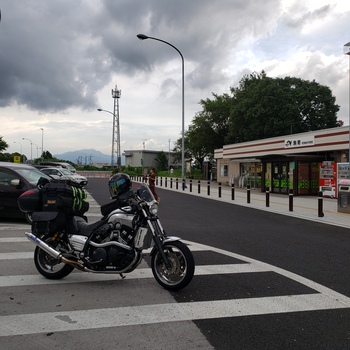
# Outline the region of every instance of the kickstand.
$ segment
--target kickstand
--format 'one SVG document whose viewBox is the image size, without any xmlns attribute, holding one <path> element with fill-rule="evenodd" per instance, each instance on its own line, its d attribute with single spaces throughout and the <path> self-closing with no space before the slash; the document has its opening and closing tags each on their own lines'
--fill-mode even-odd
<svg viewBox="0 0 350 350">
<path fill-rule="evenodd" d="M 119 274 L 122 279 L 125 279 L 126 276 L 125 276 L 121 273 Z"/>
</svg>

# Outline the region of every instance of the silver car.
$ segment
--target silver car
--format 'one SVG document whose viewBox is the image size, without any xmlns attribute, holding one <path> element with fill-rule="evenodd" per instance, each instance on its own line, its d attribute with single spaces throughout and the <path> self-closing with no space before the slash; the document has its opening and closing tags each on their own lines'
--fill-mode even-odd
<svg viewBox="0 0 350 350">
<path fill-rule="evenodd" d="M 53 167 L 51 168 L 44 168 L 40 169 L 40 171 L 47 175 L 48 175 L 54 179 L 59 180 L 69 180 L 74 181 L 81 185 L 81 186 L 85 186 L 89 183 L 86 177 L 71 172 L 67 169 L 63 168 Z"/>
</svg>

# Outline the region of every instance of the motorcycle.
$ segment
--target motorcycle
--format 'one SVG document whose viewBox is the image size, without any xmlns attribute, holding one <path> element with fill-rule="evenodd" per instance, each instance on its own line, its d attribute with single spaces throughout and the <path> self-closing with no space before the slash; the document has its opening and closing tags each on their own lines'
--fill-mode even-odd
<svg viewBox="0 0 350 350">
<path fill-rule="evenodd" d="M 64 206 L 62 202 L 62 194 L 57 196 L 57 187 L 61 187 L 50 183 L 40 189 L 27 191 L 19 197 L 18 202 L 21 211 L 33 212 L 32 232 L 25 232 L 26 237 L 36 245 L 34 256 L 35 265 L 39 273 L 49 279 L 60 279 L 69 275 L 75 268 L 82 271 L 94 273 L 117 274 L 124 278 L 124 274 L 132 272 L 141 262 L 143 255 L 143 250 L 151 248 L 151 267 L 154 278 L 165 289 L 173 291 L 179 290 L 187 286 L 193 278 L 195 267 L 194 258 L 188 246 L 181 241 L 179 237 L 167 236 L 158 217 L 158 204 L 155 199 L 147 184 L 143 184 L 135 191 L 131 189 L 117 198 L 107 205 L 100 207 L 103 217 L 95 223 L 89 224 L 83 214 L 86 209 L 82 204 L 88 204 L 84 199 L 84 190 L 77 196 L 77 189 L 72 190 L 75 194 L 67 206 L 67 198 L 63 198 Z M 56 194 L 50 196 L 49 187 L 56 187 Z M 64 184 L 65 193 L 70 186 Z M 69 206 L 69 212 L 61 209 Z M 48 208 L 53 205 L 52 211 Z"/>
</svg>

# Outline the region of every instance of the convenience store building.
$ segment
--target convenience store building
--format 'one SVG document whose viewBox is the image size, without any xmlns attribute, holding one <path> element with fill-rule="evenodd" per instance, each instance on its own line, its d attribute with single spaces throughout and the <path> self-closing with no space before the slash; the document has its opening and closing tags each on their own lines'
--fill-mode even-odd
<svg viewBox="0 0 350 350">
<path fill-rule="evenodd" d="M 304 133 L 288 135 L 248 142 L 226 145 L 220 149 L 216 149 L 214 154 L 217 164 L 217 181 L 229 185 L 233 184 L 238 187 L 245 187 L 249 185 L 253 188 L 259 189 L 263 192 L 267 187 L 273 193 L 288 194 L 291 188 L 294 195 L 317 195 L 320 190 L 326 195 L 336 196 L 337 181 L 342 178 L 350 178 L 348 165 L 349 157 L 349 126 L 343 126 Z"/>
</svg>

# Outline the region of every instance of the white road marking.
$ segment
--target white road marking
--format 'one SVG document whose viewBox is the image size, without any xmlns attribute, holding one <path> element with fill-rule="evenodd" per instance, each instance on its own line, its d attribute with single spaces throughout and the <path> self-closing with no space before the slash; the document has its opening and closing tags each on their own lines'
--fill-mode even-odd
<svg viewBox="0 0 350 350">
<path fill-rule="evenodd" d="M 33 259 L 34 255 L 34 248 L 33 251 L 29 252 L 22 252 L 4 253 L 0 253 L 0 261 L 3 260 L 12 260 L 29 259 Z"/>
<path fill-rule="evenodd" d="M 67 331 L 159 323 L 164 322 L 189 321 L 195 320 L 270 314 L 350 308 L 350 298 L 315 282 L 293 273 L 269 264 L 224 250 L 190 241 L 186 241 L 192 251 L 211 251 L 240 260 L 243 263 L 231 264 L 196 266 L 195 275 L 235 274 L 246 273 L 273 272 L 311 288 L 315 293 L 311 294 L 224 300 L 181 303 L 173 303 L 150 305 L 73 311 L 51 312 L 1 316 L 0 329 L 0 336 L 10 336 L 63 331 Z M 49 280 L 39 275 L 28 275 L 0 276 L 0 287 L 14 287 L 40 285 L 46 285 L 110 281 L 123 282 L 119 275 L 99 274 L 75 272 L 61 280 Z M 30 252 L 0 253 L 0 260 L 22 259 L 33 259 L 34 245 L 25 237 L 0 237 L 0 244 L 27 242 Z M 127 275 L 127 280 L 153 278 L 151 268 L 139 268 Z M 21 225 L 9 226 L 0 226 L 1 231 L 10 230 L 28 230 L 28 225 Z M 94 213 L 94 217 L 100 214 Z"/>
<path fill-rule="evenodd" d="M 4 276 L 0 276 L 0 287 L 30 286 L 37 285 L 69 284 L 76 283 L 82 283 L 106 281 L 123 281 L 119 276 L 119 274 L 101 274 L 78 272 L 72 274 L 61 280 L 49 280 L 40 275 L 24 275 Z M 240 273 L 248 273 L 265 272 L 269 270 L 259 268 L 249 264 L 232 264 L 230 265 L 213 265 L 197 266 L 195 273 L 196 276 L 205 275 L 231 274 Z M 125 274 L 126 279 L 140 279 L 153 278 L 151 268 L 138 268 L 129 274 Z"/>
<path fill-rule="evenodd" d="M 30 241 L 25 237 L 6 237 L 4 238 L 0 238 L 0 243 L 13 243 L 26 242 Z"/>
<path fill-rule="evenodd" d="M 22 230 L 24 231 L 30 229 L 30 225 L 28 224 L 16 224 L 18 223 L 11 225 L 0 224 L 0 231 L 7 231 Z"/>
<path fill-rule="evenodd" d="M 195 275 L 229 274 L 234 273 L 274 272 L 308 287 L 320 293 L 327 295 L 333 299 L 343 300 L 346 304 L 350 298 L 315 282 L 296 274 L 269 264 L 234 253 L 213 247 L 189 241 L 185 241 L 192 251 L 213 251 L 223 255 L 229 256 L 244 262 L 243 264 L 213 265 L 196 266 Z M 35 278 L 35 276 L 0 276 L 0 287 L 20 285 L 46 284 L 63 283 L 80 283 L 84 282 L 114 280 L 118 274 L 114 275 L 110 275 L 89 273 L 75 273 L 60 281 L 53 281 L 42 278 Z M 0 260 L 19 259 L 33 259 L 33 252 L 18 252 L 14 253 L 0 253 Z M 153 278 L 150 268 L 144 269 L 138 268 L 130 274 L 127 274 L 128 278 Z"/>
<path fill-rule="evenodd" d="M 321 294 L 270 297 L 246 299 L 179 303 L 173 303 L 125 307 L 72 311 L 53 312 L 29 314 L 1 316 L 0 336 L 11 336 L 51 332 L 56 332 L 115 327 L 121 327 L 168 322 L 191 321 L 195 320 L 270 314 L 320 310 L 350 308 L 350 301 L 346 304 L 336 300 L 332 300 Z"/>
<path fill-rule="evenodd" d="M 185 243 L 189 245 L 191 250 L 195 250 L 192 247 L 196 249 L 209 250 L 228 256 L 241 260 L 247 263 L 253 264 L 255 268 L 259 268 L 262 270 L 274 272 L 283 276 L 287 278 L 295 281 L 319 292 L 327 295 L 331 298 L 342 300 L 347 304 L 350 298 L 324 286 L 294 273 L 283 269 L 260 261 L 244 256 L 237 254 L 224 250 L 209 246 L 192 242 L 186 241 Z"/>
</svg>

